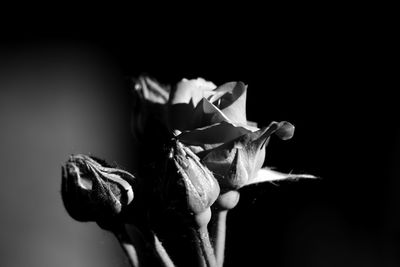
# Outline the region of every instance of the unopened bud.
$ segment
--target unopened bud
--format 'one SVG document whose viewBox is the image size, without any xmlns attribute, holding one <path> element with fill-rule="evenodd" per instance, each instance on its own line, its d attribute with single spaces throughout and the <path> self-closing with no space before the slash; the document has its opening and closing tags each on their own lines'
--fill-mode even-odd
<svg viewBox="0 0 400 267">
<path fill-rule="evenodd" d="M 94 221 L 101 222 L 108 221 L 118 215 L 129 204 L 133 201 L 134 195 L 132 186 L 135 180 L 134 176 L 127 172 L 120 169 L 111 167 L 103 161 L 84 155 L 72 155 L 62 169 L 62 196 L 65 207 L 70 216 L 79 221 Z"/>
<path fill-rule="evenodd" d="M 171 152 L 172 159 L 178 173 L 178 183 L 183 182 L 186 194 L 186 200 L 189 211 L 195 214 L 199 214 L 203 212 L 213 204 L 219 195 L 220 189 L 217 181 L 207 167 L 200 163 L 199 158 L 188 148 L 178 141 L 176 140 Z"/>
</svg>

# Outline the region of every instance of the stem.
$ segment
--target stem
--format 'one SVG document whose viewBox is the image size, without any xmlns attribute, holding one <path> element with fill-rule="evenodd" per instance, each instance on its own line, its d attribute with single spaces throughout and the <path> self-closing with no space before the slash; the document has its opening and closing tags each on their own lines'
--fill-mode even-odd
<svg viewBox="0 0 400 267">
<path fill-rule="evenodd" d="M 204 212 L 194 215 L 194 224 L 192 228 L 194 232 L 196 248 L 198 253 L 199 261 L 199 266 L 204 267 L 217 267 L 215 255 L 213 249 L 211 245 L 209 236 L 207 226 L 211 218 L 211 209 L 209 206 Z"/>
<path fill-rule="evenodd" d="M 239 201 L 240 195 L 238 191 L 228 191 L 220 195 L 215 203 L 215 209 L 212 220 L 211 229 L 211 235 L 217 263 L 218 267 L 222 267 L 224 262 L 225 247 L 226 233 L 226 227 L 227 215 L 228 211 L 232 209 L 237 205 Z"/>
<path fill-rule="evenodd" d="M 225 249 L 226 229 L 226 221 L 228 210 L 218 210 L 215 214 L 215 219 L 214 223 L 211 228 L 211 235 L 214 237 L 213 240 L 214 249 L 218 266 L 221 267 L 223 266 Z"/>
<path fill-rule="evenodd" d="M 194 230 L 197 238 L 196 243 L 198 251 L 198 253 L 200 261 L 200 266 L 205 267 L 217 267 L 217 264 L 213 249 L 211 245 L 208 233 L 207 226 L 202 226 L 202 227 L 195 229 Z"/>
<path fill-rule="evenodd" d="M 162 262 L 164 267 L 175 267 L 175 266 L 171 259 L 164 248 L 159 240 L 155 234 L 154 233 L 155 250 Z"/>
<path fill-rule="evenodd" d="M 125 227 L 121 227 L 117 229 L 119 230 L 115 230 L 114 233 L 119 241 L 121 246 L 128 258 L 129 262 L 132 267 L 139 267 L 139 261 L 137 252 L 129 237 Z"/>
</svg>

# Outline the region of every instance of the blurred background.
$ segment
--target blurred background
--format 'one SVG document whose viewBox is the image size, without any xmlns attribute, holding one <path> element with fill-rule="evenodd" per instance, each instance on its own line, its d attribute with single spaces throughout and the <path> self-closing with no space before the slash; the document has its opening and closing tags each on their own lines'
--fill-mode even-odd
<svg viewBox="0 0 400 267">
<path fill-rule="evenodd" d="M 25 30 L 2 36 L 0 50 L 0 180 L 0 250 L 1 266 L 128 266 L 125 257 L 114 237 L 94 224 L 76 222 L 65 212 L 60 195 L 61 166 L 72 153 L 93 154 L 134 173 L 135 146 L 130 134 L 130 93 L 127 85 L 130 77 L 146 72 L 164 83 L 174 83 L 183 78 L 203 77 L 219 85 L 228 81 L 240 80 L 248 84 L 248 118 L 266 126 L 270 121 L 288 120 L 296 126 L 295 137 L 290 141 L 271 140 L 267 152 L 266 164 L 284 172 L 309 173 L 319 176 L 320 180 L 262 184 L 243 189 L 239 206 L 229 214 L 226 253 L 226 266 L 327 266 L 399 266 L 400 205 L 399 158 L 400 152 L 397 101 L 394 92 L 398 85 L 393 83 L 395 58 L 391 51 L 393 44 L 391 35 L 372 24 L 337 25 L 336 21 L 323 25 L 317 22 L 298 23 L 281 20 L 270 21 L 266 27 L 260 20 L 249 26 L 224 24 L 211 34 L 200 26 L 185 33 L 176 33 L 166 25 L 142 28 L 139 24 L 100 24 L 101 31 L 79 25 L 71 31 L 60 29 L 56 31 Z"/>
</svg>

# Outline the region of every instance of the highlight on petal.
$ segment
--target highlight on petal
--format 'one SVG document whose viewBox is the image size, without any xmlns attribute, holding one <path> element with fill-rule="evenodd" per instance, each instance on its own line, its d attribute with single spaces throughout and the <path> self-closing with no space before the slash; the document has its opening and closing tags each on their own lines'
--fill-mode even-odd
<svg viewBox="0 0 400 267">
<path fill-rule="evenodd" d="M 257 128 L 258 127 L 258 123 L 256 122 L 251 121 L 247 121 L 247 125 L 253 127 Z"/>
<path fill-rule="evenodd" d="M 265 182 L 269 182 L 285 180 L 309 179 L 314 179 L 319 178 L 315 176 L 308 174 L 303 174 L 283 173 L 272 170 L 269 168 L 264 168 L 260 169 L 255 177 L 249 181 L 246 185 L 260 183 Z"/>
<path fill-rule="evenodd" d="M 215 89 L 215 94 L 210 97 L 209 101 L 218 107 L 224 114 L 227 117 L 233 122 L 237 123 L 246 124 L 247 121 L 246 116 L 246 106 L 247 86 L 242 82 L 230 82 L 222 85 Z"/>
<path fill-rule="evenodd" d="M 187 104 L 192 103 L 194 108 L 203 97 L 208 97 L 211 93 L 210 91 L 214 90 L 217 86 L 215 84 L 202 78 L 198 78 L 196 79 L 192 79 L 190 80 L 186 79 L 182 79 L 177 85 L 171 96 L 171 105 L 178 104 L 183 104 L 181 103 Z"/>
<path fill-rule="evenodd" d="M 172 92 L 171 94 L 168 113 L 169 113 L 170 126 L 171 130 L 176 129 L 183 131 L 201 127 L 206 125 L 198 125 L 203 119 L 203 114 L 195 111 L 197 106 L 201 109 L 203 104 L 199 104 L 203 98 L 208 97 L 213 93 L 213 89 L 217 88 L 212 82 L 208 82 L 201 78 L 199 78 L 195 80 L 190 80 L 184 79 L 180 82 L 178 84 Z"/>
</svg>

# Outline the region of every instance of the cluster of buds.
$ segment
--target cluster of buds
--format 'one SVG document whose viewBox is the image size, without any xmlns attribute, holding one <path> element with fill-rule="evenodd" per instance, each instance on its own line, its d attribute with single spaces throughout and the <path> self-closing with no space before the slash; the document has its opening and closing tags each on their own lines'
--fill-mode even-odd
<svg viewBox="0 0 400 267">
<path fill-rule="evenodd" d="M 94 157 L 79 155 L 72 155 L 62 170 L 62 196 L 66 209 L 71 217 L 79 221 L 95 221 L 104 229 L 112 231 L 117 235 L 130 260 L 131 266 L 196 266 L 223 267 L 226 222 L 227 212 L 235 207 L 239 201 L 240 188 L 256 183 L 295 178 L 311 178 L 315 176 L 278 173 L 264 166 L 266 146 L 273 134 L 283 140 L 289 140 L 294 135 L 294 126 L 286 121 L 270 123 L 268 127 L 258 128 L 256 123 L 247 121 L 245 110 L 247 87 L 243 82 L 232 82 L 217 86 L 201 78 L 193 80 L 184 79 L 175 86 L 165 86 L 144 75 L 134 80 L 132 129 L 138 144 L 138 154 L 143 155 L 135 176 Z M 181 228 L 183 234 L 174 235 L 173 225 Z M 187 242 L 177 242 L 179 236 L 185 236 Z"/>
</svg>

